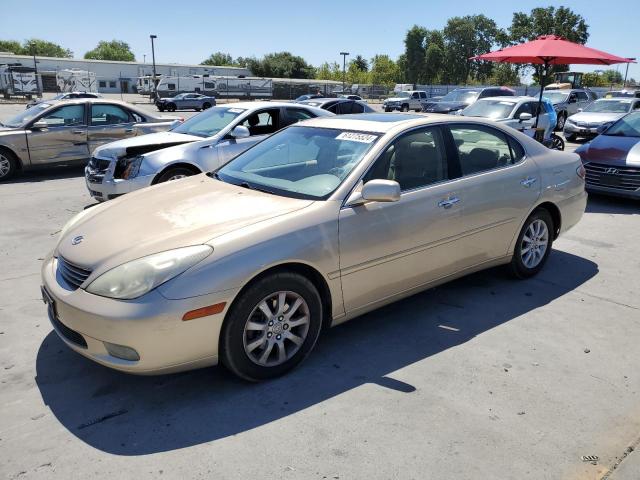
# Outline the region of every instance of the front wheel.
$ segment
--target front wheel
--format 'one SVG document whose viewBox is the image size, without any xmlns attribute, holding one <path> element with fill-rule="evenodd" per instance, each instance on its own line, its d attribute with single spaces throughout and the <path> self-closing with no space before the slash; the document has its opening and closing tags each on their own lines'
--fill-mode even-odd
<svg viewBox="0 0 640 480">
<path fill-rule="evenodd" d="M 525 223 L 518 237 L 510 267 L 512 274 L 516 277 L 522 279 L 531 277 L 538 273 L 544 265 L 551 251 L 553 240 L 554 225 L 551 216 L 547 210 L 543 209 L 537 209 L 530 216 Z"/>
<path fill-rule="evenodd" d="M 15 174 L 18 169 L 18 162 L 14 154 L 8 151 L 0 149 L 0 182 L 6 180 L 10 179 Z"/>
<path fill-rule="evenodd" d="M 401 110 L 403 112 L 408 112 L 409 110 L 409 106 L 407 104 L 403 104 L 405 105 L 402 105 Z"/>
<path fill-rule="evenodd" d="M 566 119 L 566 114 L 562 113 L 559 113 L 557 119 L 556 130 L 561 131 L 563 130 L 565 125 Z"/>
<path fill-rule="evenodd" d="M 169 181 L 177 180 L 185 177 L 194 175 L 193 171 L 189 169 L 181 167 L 176 168 L 172 168 L 163 173 L 159 178 L 156 183 L 161 183 Z"/>
<path fill-rule="evenodd" d="M 202 107 L 205 110 L 211 108 L 212 105 L 208 102 L 205 102 Z"/>
<path fill-rule="evenodd" d="M 551 144 L 551 149 L 560 150 L 558 151 L 563 151 L 565 147 L 565 144 L 563 140 L 559 135 L 553 134 L 551 136 L 552 143 Z M 566 139 L 569 140 L 569 138 Z"/>
<path fill-rule="evenodd" d="M 267 276 L 254 283 L 237 299 L 227 314 L 220 338 L 221 361 L 227 368 L 240 377 L 250 381 L 259 381 L 280 376 L 293 368 L 306 358 L 315 345 L 320 334 L 322 322 L 322 303 L 318 291 L 306 277 L 290 272 L 283 272 Z"/>
</svg>

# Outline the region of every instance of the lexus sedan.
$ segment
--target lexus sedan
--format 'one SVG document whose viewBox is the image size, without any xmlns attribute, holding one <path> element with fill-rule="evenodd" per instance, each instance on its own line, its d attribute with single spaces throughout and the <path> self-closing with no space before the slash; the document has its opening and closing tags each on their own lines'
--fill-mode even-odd
<svg viewBox="0 0 640 480">
<path fill-rule="evenodd" d="M 591 141 L 578 147 L 575 152 L 580 155 L 586 170 L 586 189 L 592 192 L 640 200 L 640 112 L 632 112 L 610 126 L 600 128 L 601 134 Z"/>
<path fill-rule="evenodd" d="M 258 381 L 283 374 L 308 356 L 323 330 L 420 291 L 485 268 L 507 264 L 516 277 L 527 278 L 539 272 L 548 260 L 554 240 L 578 222 L 585 209 L 584 171 L 578 155 L 551 150 L 511 128 L 484 120 L 414 114 L 368 114 L 313 119 L 291 125 L 258 143 L 216 171 L 162 184 L 82 211 L 64 227 L 54 250 L 46 256 L 42 266 L 42 295 L 56 333 L 71 349 L 105 366 L 132 373 L 151 374 L 189 369 L 221 363 L 244 379 Z"/>
<path fill-rule="evenodd" d="M 640 109 L 640 99 L 629 98 L 598 99 L 567 119 L 564 128 L 564 132 L 565 138 L 569 141 L 574 141 L 579 137 L 591 138 L 598 135 L 598 131 L 601 127 L 608 126 L 632 111 Z"/>
<path fill-rule="evenodd" d="M 192 109 L 196 111 L 205 110 L 216 105 L 216 99 L 212 96 L 207 96 L 196 93 L 182 93 L 170 98 L 157 98 L 155 104 L 159 111 L 163 112 L 166 110 L 172 112 L 179 110 Z"/>
<path fill-rule="evenodd" d="M 90 194 L 96 201 L 104 201 L 147 186 L 216 169 L 243 151 L 280 129 L 301 120 L 333 115 L 326 111 L 315 107 L 282 102 L 264 102 L 255 101 L 237 103 L 214 107 L 191 118 L 167 132 L 152 134 L 113 142 L 96 149 L 85 170 L 86 184 Z"/>
<path fill-rule="evenodd" d="M 98 146 L 120 139 L 169 129 L 183 119 L 177 117 L 153 115 L 133 105 L 123 102 L 98 98 L 84 98 L 71 100 L 41 102 L 0 124 L 0 181 L 7 180 L 20 171 L 34 167 L 85 162 L 90 156 L 90 152 Z"/>
</svg>

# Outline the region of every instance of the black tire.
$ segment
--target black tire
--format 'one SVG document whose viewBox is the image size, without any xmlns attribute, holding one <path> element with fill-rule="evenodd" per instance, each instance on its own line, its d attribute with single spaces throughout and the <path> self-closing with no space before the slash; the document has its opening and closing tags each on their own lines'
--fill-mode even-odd
<svg viewBox="0 0 640 480">
<path fill-rule="evenodd" d="M 196 173 L 192 170 L 184 167 L 178 167 L 174 168 L 170 168 L 166 171 L 161 174 L 161 175 L 155 183 L 163 183 L 171 180 L 175 180 L 177 176 L 181 176 L 185 177 L 194 175 Z"/>
<path fill-rule="evenodd" d="M 563 130 L 565 125 L 567 116 L 565 112 L 562 112 L 558 114 L 557 118 L 557 122 L 555 130 L 559 131 Z"/>
<path fill-rule="evenodd" d="M 19 169 L 19 163 L 17 157 L 10 151 L 6 149 L 0 149 L 0 182 L 8 180 L 14 176 Z"/>
<path fill-rule="evenodd" d="M 577 139 L 577 135 L 575 134 L 566 134 L 565 132 L 565 139 L 569 142 L 575 142 Z"/>
<path fill-rule="evenodd" d="M 524 279 L 529 278 L 537 274 L 543 267 L 546 262 L 551 251 L 554 237 L 555 228 L 553 220 L 549 212 L 543 208 L 539 208 L 534 211 L 525 222 L 519 235 L 515 246 L 512 260 L 510 264 L 510 270 L 513 276 L 520 279 Z M 524 237 L 531 224 L 539 220 L 545 223 L 548 237 L 546 249 L 539 262 L 532 267 L 525 265 L 522 252 L 524 244 Z"/>
<path fill-rule="evenodd" d="M 175 112 L 176 110 L 176 105 L 173 103 L 169 103 L 167 106 L 167 110 L 170 112 Z"/>
<path fill-rule="evenodd" d="M 220 356 L 222 364 L 237 376 L 249 381 L 261 381 L 280 376 L 292 369 L 307 357 L 315 345 L 320 334 L 322 326 L 322 304 L 320 296 L 313 283 L 303 276 L 292 272 L 283 272 L 266 276 L 247 288 L 234 303 L 227 314 L 222 330 L 220 340 Z M 271 295 L 283 291 L 288 291 L 299 295 L 307 304 L 309 311 L 309 326 L 304 340 L 298 350 L 288 359 L 282 363 L 271 366 L 260 365 L 252 360 L 246 352 L 244 344 L 245 325 L 256 308 L 263 300 Z"/>
<path fill-rule="evenodd" d="M 208 102 L 205 102 L 202 106 L 203 109 L 205 110 L 211 108 L 212 105 Z"/>
<path fill-rule="evenodd" d="M 562 151 L 565 149 L 565 142 L 559 135 L 553 134 L 551 136 L 551 149 Z"/>
<path fill-rule="evenodd" d="M 163 107 L 158 107 L 158 109 L 160 112 L 164 112 L 165 110 L 165 108 Z"/>
<path fill-rule="evenodd" d="M 385 108 L 384 111 L 388 113 L 388 112 L 392 112 L 392 109 Z"/>
<path fill-rule="evenodd" d="M 408 104 L 403 104 L 401 107 L 401 111 L 403 112 L 407 112 L 409 111 L 409 107 Z"/>
<path fill-rule="evenodd" d="M 201 108 L 196 108 L 194 109 L 196 112 L 200 112 L 201 110 Z"/>
</svg>

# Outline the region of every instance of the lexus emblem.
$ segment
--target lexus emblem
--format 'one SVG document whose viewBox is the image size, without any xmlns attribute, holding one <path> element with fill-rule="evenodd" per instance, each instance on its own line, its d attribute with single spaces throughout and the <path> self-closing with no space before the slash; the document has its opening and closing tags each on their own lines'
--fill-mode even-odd
<svg viewBox="0 0 640 480">
<path fill-rule="evenodd" d="M 614 168 L 607 168 L 605 171 L 605 173 L 610 174 L 617 174 L 619 173 L 618 169 Z"/>
<path fill-rule="evenodd" d="M 71 240 L 71 244 L 73 245 L 77 245 L 81 243 L 84 239 L 85 238 L 81 235 L 75 237 Z"/>
</svg>

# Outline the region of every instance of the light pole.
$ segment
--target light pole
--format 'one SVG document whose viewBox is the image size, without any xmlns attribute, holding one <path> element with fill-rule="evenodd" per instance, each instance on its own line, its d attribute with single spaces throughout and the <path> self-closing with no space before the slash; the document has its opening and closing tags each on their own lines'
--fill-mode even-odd
<svg viewBox="0 0 640 480">
<path fill-rule="evenodd" d="M 627 62 L 626 67 L 625 75 L 623 85 L 623 89 L 627 88 L 626 87 L 627 78 L 629 65 L 630 62 Z M 636 59 L 634 56 L 633 58 L 629 57 L 627 59 L 631 61 L 637 60 Z"/>
<path fill-rule="evenodd" d="M 34 67 L 34 72 L 36 80 L 36 86 L 37 90 L 36 95 L 39 98 L 43 97 L 42 96 L 40 90 L 40 83 L 38 77 L 37 63 L 35 52 L 32 51 L 33 55 Z"/>
<path fill-rule="evenodd" d="M 146 64 L 146 54 L 143 54 L 143 63 Z"/>
<path fill-rule="evenodd" d="M 349 54 L 349 52 L 339 52 L 341 53 L 339 54 L 343 56 L 343 71 L 342 90 L 342 91 L 343 96 L 345 92 L 345 88 L 346 68 L 346 58 Z"/>
<path fill-rule="evenodd" d="M 151 41 L 152 53 L 152 57 L 153 67 L 152 65 L 153 73 L 153 74 L 154 95 L 157 95 L 157 86 L 156 69 L 155 58 L 154 41 L 157 37 L 157 35 L 151 34 L 150 37 Z"/>
</svg>

